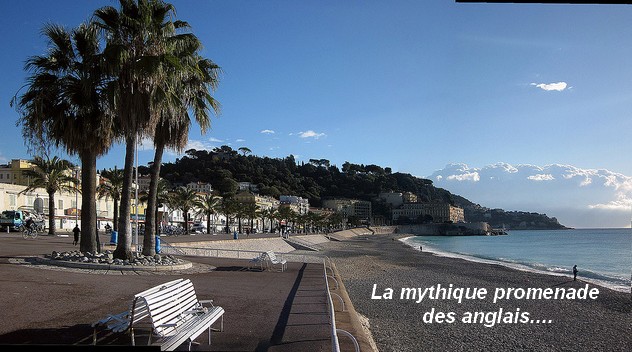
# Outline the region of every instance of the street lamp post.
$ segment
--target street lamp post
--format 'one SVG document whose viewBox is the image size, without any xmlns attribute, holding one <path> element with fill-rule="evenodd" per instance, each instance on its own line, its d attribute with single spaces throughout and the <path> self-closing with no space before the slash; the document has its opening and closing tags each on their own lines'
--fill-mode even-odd
<svg viewBox="0 0 632 352">
<path fill-rule="evenodd" d="M 78 183 L 77 181 L 75 192 L 75 225 L 78 226 L 78 191 L 79 193 L 78 187 Z M 78 182 L 79 176 L 79 167 L 75 168 L 75 176 Z"/>
</svg>

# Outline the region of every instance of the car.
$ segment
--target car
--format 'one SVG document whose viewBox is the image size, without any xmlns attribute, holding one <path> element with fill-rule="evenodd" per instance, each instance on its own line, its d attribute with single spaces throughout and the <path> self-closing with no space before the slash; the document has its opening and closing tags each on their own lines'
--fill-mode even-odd
<svg viewBox="0 0 632 352">
<path fill-rule="evenodd" d="M 190 229 L 191 232 L 201 233 L 205 233 L 206 231 L 206 227 L 204 224 L 198 223 L 193 223 Z"/>
</svg>

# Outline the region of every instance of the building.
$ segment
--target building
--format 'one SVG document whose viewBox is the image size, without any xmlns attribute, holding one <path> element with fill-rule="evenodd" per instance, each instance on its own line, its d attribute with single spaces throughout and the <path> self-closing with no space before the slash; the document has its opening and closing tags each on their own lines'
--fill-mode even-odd
<svg viewBox="0 0 632 352">
<path fill-rule="evenodd" d="M 402 195 L 404 204 L 405 203 L 417 203 L 418 201 L 418 196 L 410 192 L 404 192 Z"/>
<path fill-rule="evenodd" d="M 250 182 L 238 182 L 238 191 L 242 192 L 245 191 L 256 192 L 254 193 L 259 192 L 259 191 L 258 187 L 254 184 Z"/>
<path fill-rule="evenodd" d="M 33 170 L 35 166 L 27 160 L 19 159 L 12 159 L 11 162 L 5 165 L 0 165 L 0 183 L 14 184 L 28 186 L 29 184 L 29 177 L 24 174 L 24 170 Z"/>
<path fill-rule="evenodd" d="M 279 199 L 280 206 L 288 206 L 299 215 L 306 215 L 309 211 L 309 202 L 307 199 L 297 196 L 281 195 Z"/>
<path fill-rule="evenodd" d="M 432 217 L 432 222 L 439 223 L 447 222 L 460 223 L 465 222 L 463 209 L 446 203 L 405 203 L 398 209 L 394 209 L 392 212 L 392 217 L 393 221 L 397 221 L 401 217 L 405 217 L 413 221 L 426 216 Z"/>
<path fill-rule="evenodd" d="M 263 196 L 250 192 L 244 191 L 236 194 L 233 198 L 238 202 L 245 204 L 255 204 L 258 211 L 271 210 L 276 209 L 280 206 L 280 202 L 274 198 L 267 196 Z M 272 227 L 271 219 L 266 219 L 268 220 L 265 224 L 262 218 L 253 219 L 253 229 L 259 232 L 264 231 Z M 248 228 L 251 224 L 243 224 Z"/>
<path fill-rule="evenodd" d="M 150 185 L 151 177 L 150 175 L 140 175 L 138 178 L 138 188 L 139 192 L 148 192 L 149 190 Z M 135 180 L 131 181 L 135 183 Z"/>
<path fill-rule="evenodd" d="M 186 185 L 186 187 L 193 190 L 198 193 L 211 194 L 212 192 L 212 187 L 210 183 L 200 182 L 191 182 Z"/>
<path fill-rule="evenodd" d="M 31 212 L 35 212 L 35 204 L 40 202 L 43 205 L 42 214 L 48 222 L 49 204 L 49 197 L 45 189 L 41 188 L 22 194 L 21 192 L 25 190 L 27 186 L 14 184 L 6 184 L 0 183 L 0 210 L 26 210 Z M 56 228 L 61 229 L 72 229 L 75 225 L 75 219 L 80 221 L 82 197 L 80 193 L 68 192 L 55 192 L 55 216 Z M 103 198 L 96 201 L 98 227 L 103 229 L 106 223 L 112 223 L 113 213 L 113 201 L 110 199 Z"/>
<path fill-rule="evenodd" d="M 360 200 L 354 199 L 330 199 L 326 200 L 323 200 L 323 207 L 326 208 L 333 209 L 334 212 L 342 214 L 346 218 L 353 216 L 357 218 L 361 221 L 367 223 L 371 223 L 371 214 L 372 210 L 371 206 L 371 202 L 367 201 Z"/>
</svg>

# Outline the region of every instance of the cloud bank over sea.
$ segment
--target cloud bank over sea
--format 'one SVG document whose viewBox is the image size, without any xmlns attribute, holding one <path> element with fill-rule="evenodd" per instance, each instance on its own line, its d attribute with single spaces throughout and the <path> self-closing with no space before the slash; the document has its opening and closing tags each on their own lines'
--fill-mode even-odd
<svg viewBox="0 0 632 352">
<path fill-rule="evenodd" d="M 453 163 L 427 177 L 433 181 L 435 186 L 440 187 L 466 198 L 484 207 L 544 213 L 551 217 L 556 217 L 562 225 L 579 228 L 595 227 L 629 227 L 632 214 L 632 177 L 604 169 L 583 169 L 571 165 L 553 164 L 542 166 L 523 164 L 513 165 L 502 162 L 481 167 L 473 167 L 460 163 Z"/>
</svg>

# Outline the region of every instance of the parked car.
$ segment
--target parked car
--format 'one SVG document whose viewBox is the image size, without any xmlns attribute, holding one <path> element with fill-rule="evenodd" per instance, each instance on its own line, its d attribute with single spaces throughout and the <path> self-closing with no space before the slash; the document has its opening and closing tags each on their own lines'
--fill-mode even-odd
<svg viewBox="0 0 632 352">
<path fill-rule="evenodd" d="M 191 225 L 190 232 L 201 233 L 206 233 L 206 227 L 204 224 L 200 223 L 195 223 Z"/>
</svg>

